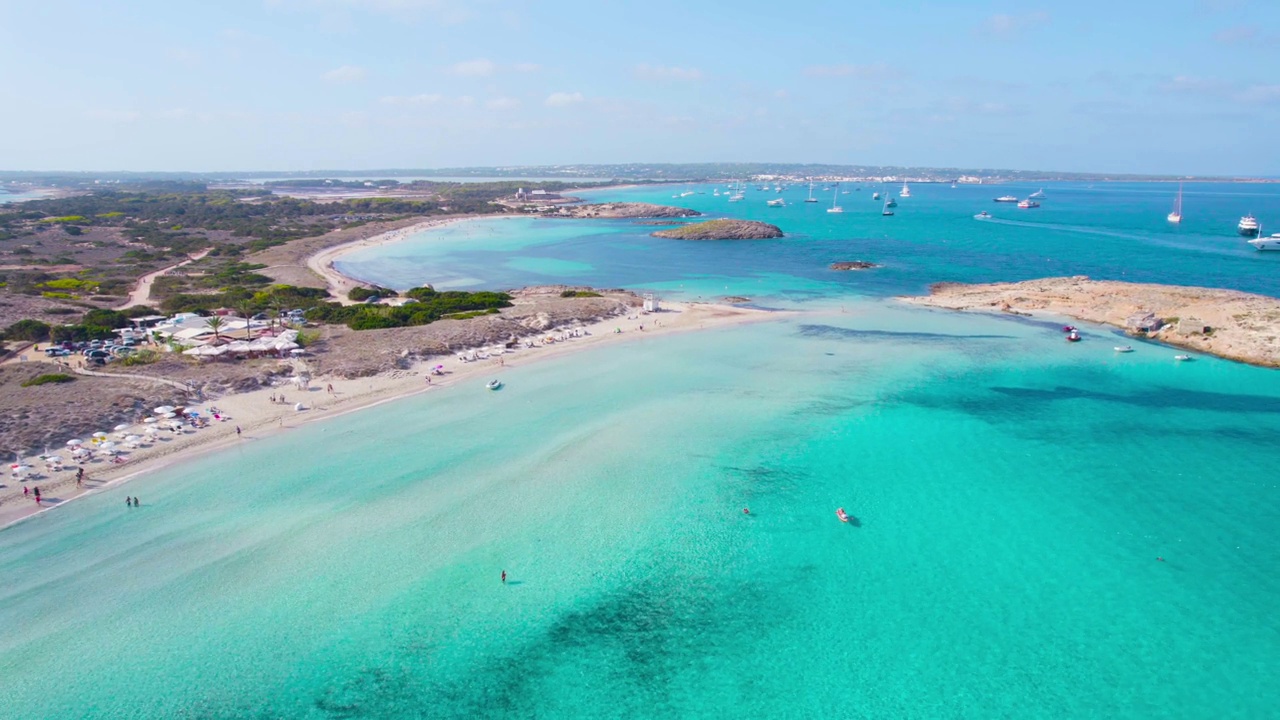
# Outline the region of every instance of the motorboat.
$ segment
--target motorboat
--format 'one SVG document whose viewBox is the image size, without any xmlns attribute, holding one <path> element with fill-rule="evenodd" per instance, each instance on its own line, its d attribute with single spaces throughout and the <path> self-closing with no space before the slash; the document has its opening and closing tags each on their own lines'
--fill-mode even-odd
<svg viewBox="0 0 1280 720">
<path fill-rule="evenodd" d="M 1082 339 L 1078 332 L 1073 331 L 1066 335 L 1066 340 L 1069 342 L 1078 342 Z"/>
<path fill-rule="evenodd" d="M 836 515 L 840 522 L 848 523 L 850 520 L 849 516 L 843 508 L 838 508 L 836 511 Z"/>
<path fill-rule="evenodd" d="M 1075 332 L 1078 330 L 1075 326 L 1067 325 L 1062 327 L 1062 332 L 1066 333 L 1070 333 Z"/>
<path fill-rule="evenodd" d="M 874 192 L 872 198 L 874 200 L 879 200 L 880 198 L 880 193 L 878 192 Z"/>
<path fill-rule="evenodd" d="M 890 195 L 886 200 L 885 207 L 890 208 L 894 208 L 898 205 L 896 201 Z"/>
<path fill-rule="evenodd" d="M 1261 251 L 1268 250 L 1280 250 L 1280 232 L 1266 237 L 1262 236 L 1246 241 L 1256 249 Z"/>
<path fill-rule="evenodd" d="M 1038 208 L 1040 207 L 1040 203 L 1034 201 L 1028 198 L 1017 203 L 1017 207 L 1021 209 L 1027 209 Z"/>
<path fill-rule="evenodd" d="M 1184 355 L 1177 355 L 1173 358 L 1177 361 L 1189 361 L 1193 360 L 1193 356 L 1182 354 Z"/>
<path fill-rule="evenodd" d="M 778 198 L 776 199 L 768 200 L 767 205 L 771 207 L 781 207 L 785 205 L 784 199 Z"/>
<path fill-rule="evenodd" d="M 1040 189 L 1035 192 L 1030 194 L 1028 198 L 1037 199 L 1042 199 L 1046 197 L 1045 193 L 1044 193 L 1043 189 Z"/>
<path fill-rule="evenodd" d="M 485 384 L 486 389 L 493 391 L 497 391 L 503 387 L 503 383 L 499 379 L 494 379 Z"/>
<path fill-rule="evenodd" d="M 1237 228 L 1240 235 L 1248 237 L 1257 237 L 1260 233 L 1260 226 L 1256 218 L 1250 214 L 1242 217 L 1238 224 Z"/>
<path fill-rule="evenodd" d="M 1010 195 L 1006 195 L 994 199 L 994 202 L 998 202 L 1017 203 L 1019 199 L 1015 196 Z"/>
<path fill-rule="evenodd" d="M 1118 346 L 1114 347 L 1114 351 L 1118 353 L 1129 353 L 1133 352 L 1133 347 L 1125 345 L 1127 346 Z"/>
<path fill-rule="evenodd" d="M 993 216 L 991 214 L 985 211 L 983 211 L 978 214 L 974 216 L 973 215 L 974 219 L 984 220 L 985 219 L 989 219 Z"/>
</svg>

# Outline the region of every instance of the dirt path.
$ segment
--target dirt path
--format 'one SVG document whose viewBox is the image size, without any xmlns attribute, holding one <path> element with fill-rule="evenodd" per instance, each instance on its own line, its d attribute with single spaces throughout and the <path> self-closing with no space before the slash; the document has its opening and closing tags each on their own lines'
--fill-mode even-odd
<svg viewBox="0 0 1280 720">
<path fill-rule="evenodd" d="M 208 255 L 211 249 L 206 249 L 192 255 L 188 259 L 176 264 L 153 272 L 143 276 L 138 280 L 134 288 L 130 293 L 126 302 L 116 308 L 121 310 L 140 305 L 146 305 L 150 300 L 152 287 L 155 279 L 165 275 L 174 270 L 194 262 Z"/>
</svg>

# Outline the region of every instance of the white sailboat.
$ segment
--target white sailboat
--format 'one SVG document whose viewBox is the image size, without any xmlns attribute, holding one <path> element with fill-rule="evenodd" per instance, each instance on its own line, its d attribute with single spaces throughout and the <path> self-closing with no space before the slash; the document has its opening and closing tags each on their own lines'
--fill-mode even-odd
<svg viewBox="0 0 1280 720">
<path fill-rule="evenodd" d="M 1032 199 L 1044 199 L 1046 196 L 1043 190 L 1044 189 L 1040 189 L 1035 192 L 1027 196 Z"/>
<path fill-rule="evenodd" d="M 894 216 L 894 210 L 891 208 L 897 205 L 893 203 L 891 198 L 887 197 L 886 198 L 882 207 L 882 216 Z"/>
<path fill-rule="evenodd" d="M 831 213 L 842 213 L 843 209 L 837 204 L 839 196 L 839 185 L 837 182 L 833 196 L 833 204 L 831 208 L 828 208 L 826 212 Z"/>
<path fill-rule="evenodd" d="M 1167 221 L 1174 224 L 1180 223 L 1182 219 L 1182 184 L 1180 182 L 1178 194 L 1175 201 L 1175 205 L 1173 211 L 1167 215 Z"/>
<path fill-rule="evenodd" d="M 909 198 L 911 195 L 908 185 L 905 181 L 899 195 L 902 198 Z"/>
<path fill-rule="evenodd" d="M 811 181 L 809 185 L 809 195 L 805 202 L 808 203 L 817 203 L 818 201 L 813 195 L 813 182 Z"/>
</svg>

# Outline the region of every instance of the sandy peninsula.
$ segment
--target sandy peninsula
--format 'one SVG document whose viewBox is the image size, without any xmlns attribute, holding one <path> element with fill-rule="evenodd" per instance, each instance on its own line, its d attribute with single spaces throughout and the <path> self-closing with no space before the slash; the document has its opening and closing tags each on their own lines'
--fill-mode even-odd
<svg viewBox="0 0 1280 720">
<path fill-rule="evenodd" d="M 955 310 L 1055 315 L 1137 331 L 1143 320 L 1159 320 L 1159 329 L 1144 334 L 1171 345 L 1258 366 L 1280 367 L 1280 299 L 1230 290 L 1093 280 L 1080 276 L 1041 279 L 1021 282 L 971 285 L 943 283 L 932 286 L 930 296 L 901 298 L 913 304 Z"/>
<path fill-rule="evenodd" d="M 162 404 L 183 404 L 209 418 L 214 407 L 224 419 L 203 428 L 164 433 L 123 455 L 128 461 L 115 464 L 102 455 L 83 465 L 87 477 L 81 485 L 69 461 L 63 471 L 53 470 L 35 456 L 23 458 L 42 478 L 0 478 L 0 528 L 154 470 L 239 442 L 251 442 L 291 428 L 399 398 L 456 385 L 472 385 L 481 393 L 484 382 L 514 368 L 607 344 L 648 342 L 664 335 L 774 319 L 779 313 L 721 304 L 664 302 L 661 312 L 647 313 L 634 293 L 553 286 L 513 291 L 513 306 L 498 313 L 464 320 L 444 320 L 418 327 L 355 331 L 339 325 L 316 328 L 321 337 L 306 358 L 266 359 L 198 364 L 176 357 L 143 368 L 135 380 L 119 373 L 111 377 L 78 377 L 73 384 L 44 386 L 46 404 L 72 407 L 76 418 L 87 414 L 90 399 L 101 385 L 100 413 L 84 420 L 110 434 L 117 423 L 140 435 L 150 408 Z M 456 218 L 408 224 L 376 235 L 352 240 L 336 235 L 305 259 L 305 266 L 341 297 L 359 281 L 344 276 L 333 267 L 333 258 L 355 247 L 394 242 L 408 235 Z M 71 460 L 63 444 L 73 435 L 87 441 L 88 433 L 61 423 L 42 436 L 50 451 Z M 157 381 L 190 386 L 193 397 L 177 398 L 174 387 Z M 39 505 L 22 491 L 27 487 L 40 487 L 44 499 Z M 27 372 L 49 372 L 35 367 L 46 363 L 29 362 Z M 29 433 L 34 416 L 28 416 L 21 429 Z M 487 348 L 490 352 L 470 353 L 469 348 Z M 505 345 L 501 354 L 492 351 L 495 344 Z M 310 378 L 302 388 L 294 378 Z"/>
</svg>

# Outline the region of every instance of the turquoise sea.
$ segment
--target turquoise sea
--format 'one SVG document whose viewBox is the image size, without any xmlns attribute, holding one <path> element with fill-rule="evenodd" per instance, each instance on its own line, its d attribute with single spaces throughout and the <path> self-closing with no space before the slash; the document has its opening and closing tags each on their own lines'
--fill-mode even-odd
<svg viewBox="0 0 1280 720">
<path fill-rule="evenodd" d="M 749 296 L 759 306 L 797 311 L 758 325 L 618 343 L 563 359 L 503 369 L 503 392 L 461 385 L 319 423 L 172 467 L 0 532 L 0 718 L 463 718 L 484 717 L 1246 718 L 1274 716 L 1280 672 L 1280 373 L 1208 358 L 1176 364 L 1174 350 L 1149 343 L 1118 356 L 1110 329 L 1088 326 L 1079 344 L 1064 344 L 1056 323 L 915 309 L 890 299 L 940 280 L 981 281 L 1069 274 L 1234 288 L 1280 296 L 1280 257 L 1255 253 L 1233 233 L 1240 214 L 1280 219 L 1280 187 L 1187 185 L 1183 228 L 1164 226 L 1173 192 L 1169 185 L 1047 185 L 1044 208 L 1022 211 L 990 202 L 1011 188 L 916 185 L 893 218 L 882 218 L 867 188 L 841 197 L 843 215 L 801 202 L 808 188 L 788 190 L 789 208 L 768 209 L 759 190 L 732 206 L 708 193 L 672 200 L 684 187 L 602 191 L 596 198 L 649 200 L 777 222 L 789 235 L 778 241 L 690 244 L 647 237 L 652 228 L 623 221 L 563 222 L 526 219 L 467 222 L 345 258 L 342 267 L 381 284 L 495 288 L 555 281 L 656 290 L 667 297 Z M 831 260 L 884 262 L 871 273 L 831 273 Z M 125 492 L 144 501 L 136 511 L 122 506 Z M 857 522 L 838 523 L 835 508 L 845 507 Z"/>
</svg>

